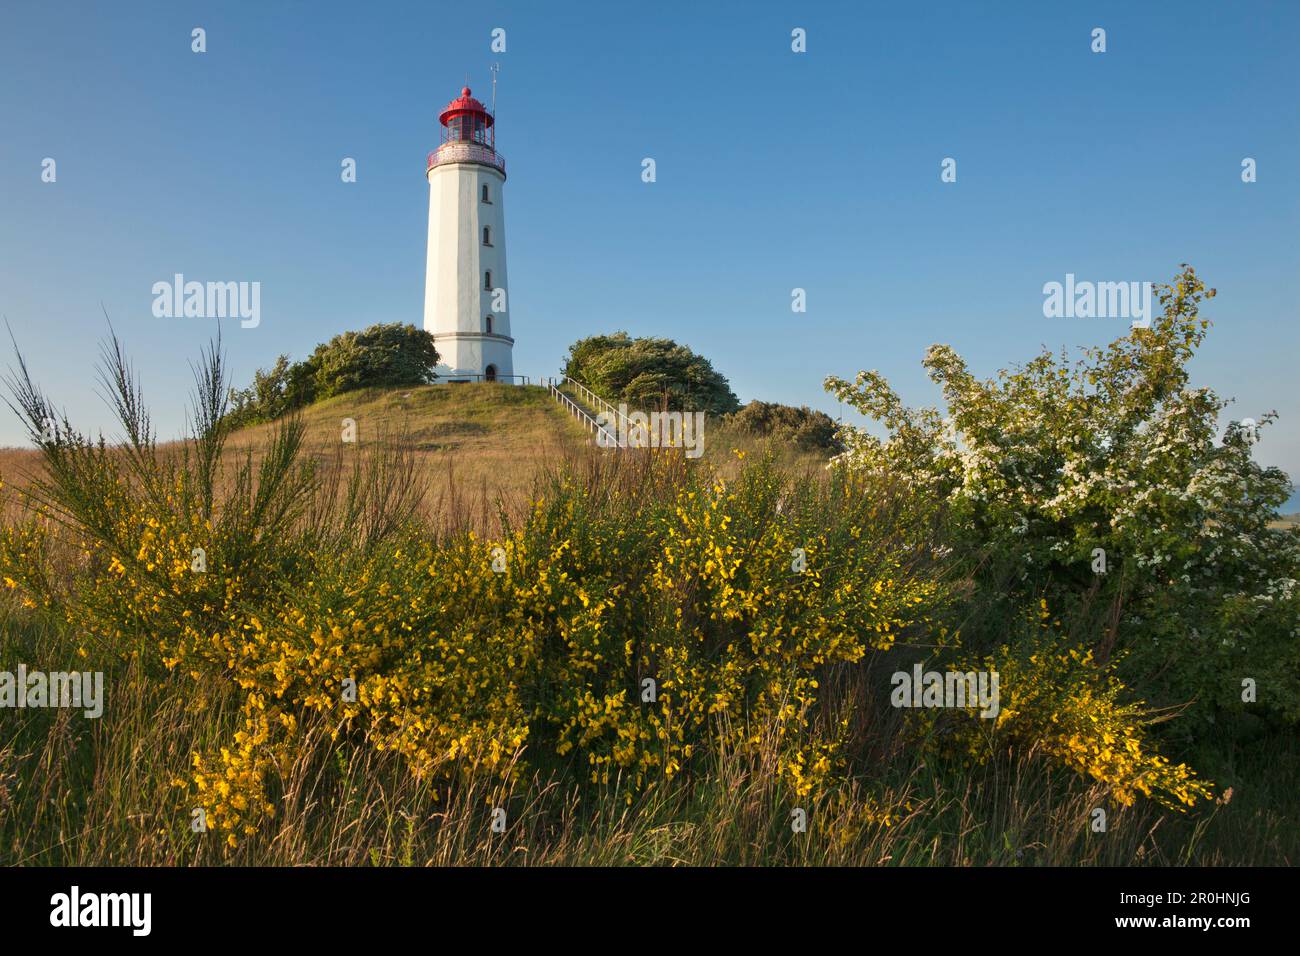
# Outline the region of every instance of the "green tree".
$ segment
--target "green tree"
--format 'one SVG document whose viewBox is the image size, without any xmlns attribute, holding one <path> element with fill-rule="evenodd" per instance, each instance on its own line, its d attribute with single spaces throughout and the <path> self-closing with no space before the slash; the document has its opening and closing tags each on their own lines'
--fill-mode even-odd
<svg viewBox="0 0 1300 956">
<path fill-rule="evenodd" d="M 599 335 L 583 339 L 571 345 L 563 374 L 584 384 L 610 402 L 626 402 L 644 409 L 663 408 L 719 414 L 729 414 L 739 409 L 739 402 L 724 376 L 717 372 L 707 359 L 666 338 L 631 338 L 625 331 L 609 335 Z"/>
<path fill-rule="evenodd" d="M 434 369 L 439 359 L 431 334 L 412 325 L 393 323 L 373 325 L 359 332 L 346 332 L 317 347 L 307 362 L 314 380 L 314 399 L 322 399 L 361 388 L 388 388 L 430 384 L 435 378 Z"/>
<path fill-rule="evenodd" d="M 409 324 L 379 324 L 358 332 L 346 332 L 317 347 L 309 358 L 303 362 L 291 363 L 287 355 L 280 355 L 270 369 L 255 371 L 253 383 L 246 389 L 230 389 L 227 421 L 233 428 L 273 420 L 290 411 L 318 400 L 356 389 L 369 387 L 392 388 L 426 384 L 434 380 L 438 356 L 431 335 Z"/>
<path fill-rule="evenodd" d="M 810 409 L 806 406 L 797 407 L 754 400 L 729 417 L 729 424 L 740 430 L 813 449 L 819 449 L 838 453 L 845 450 L 838 436 L 836 422 L 823 412 Z"/>
</svg>

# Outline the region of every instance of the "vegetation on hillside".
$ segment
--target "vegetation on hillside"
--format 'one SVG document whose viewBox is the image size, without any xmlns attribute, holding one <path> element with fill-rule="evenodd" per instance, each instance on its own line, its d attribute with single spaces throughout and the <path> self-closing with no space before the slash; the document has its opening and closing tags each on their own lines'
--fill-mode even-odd
<svg viewBox="0 0 1300 956">
<path fill-rule="evenodd" d="M 256 371 L 252 385 L 240 390 L 231 389 L 228 396 L 230 424 L 236 426 L 272 421 L 293 410 L 336 395 L 365 388 L 393 388 L 415 386 L 434 382 L 438 356 L 430 333 L 409 324 L 375 324 L 359 332 L 345 332 L 316 347 L 311 356 L 301 362 L 291 362 L 287 355 L 280 355 L 270 369 Z"/>
<path fill-rule="evenodd" d="M 698 411 L 711 415 L 725 415 L 739 410 L 739 402 L 726 380 L 707 359 L 666 338 L 632 338 L 624 331 L 609 335 L 598 335 L 579 340 L 570 347 L 563 374 L 583 384 L 612 404 L 624 402 L 636 409 Z"/>
<path fill-rule="evenodd" d="M 727 424 L 735 431 L 795 445 L 805 449 L 837 453 L 844 451 L 836 422 L 824 413 L 804 406 L 797 407 L 755 400 L 746 404 L 738 411 L 728 417 Z"/>
</svg>

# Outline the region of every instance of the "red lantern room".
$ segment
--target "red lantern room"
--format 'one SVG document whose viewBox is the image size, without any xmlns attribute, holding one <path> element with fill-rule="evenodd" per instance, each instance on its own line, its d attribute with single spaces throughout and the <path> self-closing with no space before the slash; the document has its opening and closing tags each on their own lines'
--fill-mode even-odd
<svg viewBox="0 0 1300 956">
<path fill-rule="evenodd" d="M 495 119 L 483 104 L 471 95 L 471 89 L 467 86 L 461 89 L 461 95 L 449 102 L 438 117 L 443 129 L 440 148 L 428 156 L 428 168 L 448 162 L 477 162 L 496 167 L 504 173 L 504 160 L 495 150 Z"/>
<path fill-rule="evenodd" d="M 462 90 L 460 96 L 449 103 L 438 117 L 443 127 L 442 143 L 475 143 L 490 148 L 494 148 L 494 119 L 482 103 L 472 96 L 470 88 L 466 86 Z"/>
</svg>

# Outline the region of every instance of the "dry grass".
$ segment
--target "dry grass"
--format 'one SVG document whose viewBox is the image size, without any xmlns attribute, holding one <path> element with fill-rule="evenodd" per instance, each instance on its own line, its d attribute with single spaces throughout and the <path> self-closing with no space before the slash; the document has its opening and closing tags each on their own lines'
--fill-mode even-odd
<svg viewBox="0 0 1300 956">
<path fill-rule="evenodd" d="M 427 514 L 457 515 L 457 521 L 484 530 L 495 528 L 498 503 L 512 512 L 527 505 L 539 474 L 568 457 L 581 452 L 589 438 L 541 388 L 484 383 L 461 386 L 431 386 L 393 390 L 363 390 L 318 403 L 303 411 L 307 448 L 327 479 L 377 449 L 399 446 Z M 23 488 L 33 475 L 42 474 L 42 459 L 36 450 L 0 448 L 0 472 L 10 491 Z M 226 446 L 223 466 L 249 455 L 259 463 L 274 425 L 258 425 L 234 433 Z M 6 494 L 3 500 L 4 518 L 19 517 L 24 506 L 18 495 Z M 343 419 L 356 422 L 356 443 L 343 442 Z M 177 445 L 170 443 L 160 446 L 164 451 Z"/>
<path fill-rule="evenodd" d="M 339 476 L 376 449 L 399 449 L 420 502 L 419 515 L 433 526 L 495 534 L 500 531 L 499 511 L 518 516 L 533 500 L 539 479 L 563 465 L 582 460 L 584 469 L 620 453 L 610 449 L 597 449 L 591 436 L 539 386 L 513 386 L 500 383 L 475 383 L 460 385 L 435 385 L 392 390 L 366 389 L 314 404 L 301 412 L 306 428 L 306 448 L 326 479 Z M 703 454 L 699 460 L 729 476 L 737 470 L 741 456 L 771 451 L 779 465 L 790 474 L 813 478 L 824 471 L 826 456 L 813 451 L 765 441 L 707 421 Z M 43 470 L 41 457 L 35 449 L 0 448 L 0 474 L 7 486 L 0 494 L 0 519 L 21 518 L 25 506 L 17 492 Z M 259 463 L 274 426 L 267 424 L 242 429 L 230 437 L 225 450 L 225 466 L 246 455 Z M 342 441 L 344 419 L 356 422 L 356 443 Z"/>
</svg>

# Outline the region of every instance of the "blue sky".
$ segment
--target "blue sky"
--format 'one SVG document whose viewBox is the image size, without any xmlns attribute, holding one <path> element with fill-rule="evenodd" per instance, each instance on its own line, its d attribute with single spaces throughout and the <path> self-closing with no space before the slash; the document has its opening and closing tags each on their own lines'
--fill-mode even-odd
<svg viewBox="0 0 1300 956">
<path fill-rule="evenodd" d="M 179 272 L 192 279 L 261 282 L 262 324 L 250 330 L 229 319 L 222 330 L 239 381 L 283 351 L 299 358 L 336 333 L 382 321 L 422 322 L 427 203 L 423 157 L 438 141 L 437 113 L 465 81 L 486 98 L 491 62 L 500 62 L 498 146 L 507 159 L 506 216 L 516 372 L 554 375 L 571 341 L 604 330 L 673 337 L 709 357 L 741 396 L 840 409 L 820 388 L 824 376 L 879 368 L 913 404 L 937 400 L 918 362 L 931 342 L 949 342 L 983 375 L 1048 348 L 1100 343 L 1123 332 L 1123 319 L 1044 319 L 1042 284 L 1065 279 L 1166 281 L 1187 260 L 1220 292 L 1208 312 L 1216 325 L 1194 369 L 1198 381 L 1236 399 L 1234 417 L 1282 414 L 1257 448 L 1258 458 L 1300 475 L 1297 272 L 1300 265 L 1300 3 L 560 3 L 4 2 L 0 20 L 0 306 L 38 378 L 86 425 L 108 426 L 91 374 L 107 311 L 141 370 L 162 438 L 180 432 L 190 380 L 187 364 L 215 330 L 215 320 L 153 317 L 151 286 Z M 24 440 L 16 420 L 0 415 L 0 445 Z M 957 159 L 957 183 L 939 182 L 944 157 Z M 807 289 L 807 313 L 791 313 L 792 288 Z M 358 182 L 341 182 L 342 158 L 357 159 Z M 206 29 L 208 53 L 191 52 L 191 29 Z M 1107 30 L 1107 52 L 1090 52 L 1092 28 Z M 1241 182 L 1242 158 L 1257 160 L 1258 182 Z M 57 183 L 40 182 L 43 158 L 57 160 Z M 792 28 L 807 30 L 807 53 L 791 52 Z M 642 158 L 656 159 L 657 183 L 641 182 Z M 490 32 L 506 29 L 507 52 L 492 54 Z"/>
</svg>

